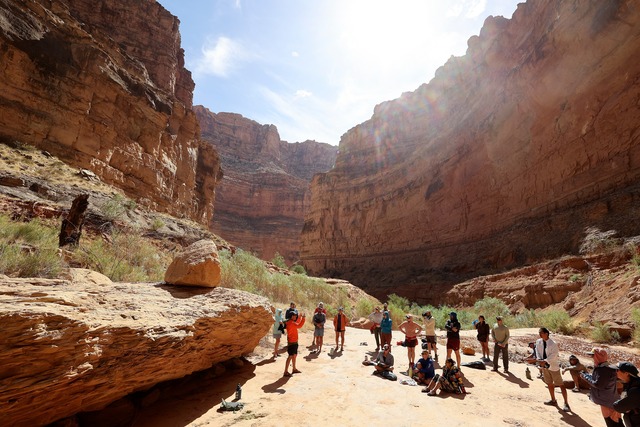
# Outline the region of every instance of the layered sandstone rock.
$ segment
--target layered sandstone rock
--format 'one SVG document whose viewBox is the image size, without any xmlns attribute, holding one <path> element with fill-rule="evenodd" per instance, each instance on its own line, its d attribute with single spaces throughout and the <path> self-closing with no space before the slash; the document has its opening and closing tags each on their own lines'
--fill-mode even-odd
<svg viewBox="0 0 640 427">
<path fill-rule="evenodd" d="M 337 148 L 328 144 L 309 141 L 298 143 L 290 143 L 281 140 L 275 126 L 259 124 L 238 114 L 226 113 L 215 114 L 203 107 L 197 105 L 194 109 L 199 120 L 203 139 L 211 143 L 219 153 L 225 176 L 216 189 L 215 214 L 210 226 L 213 231 L 232 243 L 265 259 L 272 259 L 277 251 L 290 263 L 299 260 L 300 233 L 309 200 L 305 197 L 311 179 L 315 173 L 327 171 L 334 165 Z"/>
<path fill-rule="evenodd" d="M 16 279 L 0 276 L 0 323 L 2 327 L 2 340 L 0 344 L 0 424 L 16 426 L 44 425 L 79 412 L 97 410 L 130 393 L 147 389 L 155 384 L 208 368 L 217 363 L 250 353 L 272 325 L 271 308 L 267 300 L 252 294 L 223 288 L 210 289 L 178 287 L 139 283 L 110 283 L 109 279 L 99 280 L 97 273 L 87 274 L 75 272 L 72 280 Z"/>
<path fill-rule="evenodd" d="M 200 143 L 197 121 L 191 109 L 193 84 L 189 71 L 185 70 L 177 19 L 153 0 L 131 2 L 80 0 L 34 1 L 0 0 L 0 140 L 28 143 L 46 150 L 74 166 L 91 170 L 107 183 L 121 188 L 140 203 L 161 211 L 207 223 L 213 212 L 214 187 L 220 175 L 217 155 L 210 145 Z"/>
<path fill-rule="evenodd" d="M 469 39 L 466 56 L 451 59 L 437 71 L 433 81 L 400 98 L 377 106 L 371 119 L 343 135 L 335 169 L 312 180 L 312 199 L 303 230 L 302 259 L 310 273 L 343 276 L 381 298 L 393 291 L 423 301 L 439 302 L 433 285 L 454 283 L 470 277 L 576 251 L 587 226 L 617 230 L 622 236 L 639 234 L 640 166 L 640 139 L 636 133 L 640 90 L 640 10 L 633 1 L 607 2 L 561 2 L 542 0 L 519 5 L 512 18 L 488 17 L 479 35 Z"/>
</svg>

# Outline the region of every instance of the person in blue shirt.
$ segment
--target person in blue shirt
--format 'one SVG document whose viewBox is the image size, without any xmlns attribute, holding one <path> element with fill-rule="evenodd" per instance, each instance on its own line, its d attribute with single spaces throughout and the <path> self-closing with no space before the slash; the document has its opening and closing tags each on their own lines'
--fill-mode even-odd
<svg viewBox="0 0 640 427">
<path fill-rule="evenodd" d="M 416 374 L 417 374 L 414 378 L 418 384 L 422 383 L 423 384 L 428 385 L 435 376 L 435 370 L 434 363 L 433 359 L 429 356 L 429 351 L 425 349 L 422 352 L 422 357 L 418 361 L 416 365 Z"/>
</svg>

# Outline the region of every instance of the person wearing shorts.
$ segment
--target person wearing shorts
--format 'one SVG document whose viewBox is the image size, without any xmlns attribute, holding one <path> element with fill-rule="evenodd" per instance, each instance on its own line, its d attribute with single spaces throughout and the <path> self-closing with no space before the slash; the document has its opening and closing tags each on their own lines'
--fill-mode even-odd
<svg viewBox="0 0 640 427">
<path fill-rule="evenodd" d="M 305 317 L 304 313 L 299 316 L 297 312 L 291 314 L 290 320 L 287 320 L 285 324 L 288 342 L 287 351 L 288 355 L 283 376 L 288 377 L 295 373 L 301 373 L 296 367 L 296 361 L 298 350 L 298 330 L 305 324 Z M 292 373 L 288 372 L 289 363 L 292 363 Z"/>
<path fill-rule="evenodd" d="M 317 310 L 314 315 L 312 320 L 314 325 L 314 343 L 315 349 L 311 352 L 313 353 L 317 352 L 319 355 L 322 351 L 323 340 L 324 334 L 324 328 L 326 320 L 326 314 L 322 311 L 323 307 L 319 306 L 321 310 Z"/>
<path fill-rule="evenodd" d="M 536 364 L 541 367 L 544 381 L 547 385 L 551 400 L 543 402 L 546 405 L 557 406 L 557 402 L 555 398 L 555 387 L 559 387 L 563 396 L 564 404 L 562 410 L 566 412 L 570 411 L 568 400 L 567 391 L 561 376 L 559 358 L 559 351 L 558 346 L 550 337 L 550 333 L 547 328 L 543 327 L 538 330 L 540 338 L 536 341 L 535 348 L 535 355 L 527 359 L 527 362 Z"/>
<path fill-rule="evenodd" d="M 456 356 L 457 365 L 459 370 L 461 360 L 460 351 L 460 337 L 459 333 L 461 326 L 457 318 L 457 314 L 455 312 L 451 312 L 449 316 L 450 316 L 445 325 L 445 328 L 447 332 L 447 342 L 446 346 L 447 352 L 447 359 L 451 359 L 451 353 L 454 352 Z"/>
<path fill-rule="evenodd" d="M 426 311 L 423 315 L 425 338 L 429 354 L 430 356 L 433 349 L 434 356 L 434 360 L 438 362 L 436 334 L 435 330 L 436 324 L 435 319 L 432 315 L 431 311 Z"/>
<path fill-rule="evenodd" d="M 283 320 L 282 313 L 282 309 L 278 308 L 276 311 L 274 318 L 274 323 L 272 329 L 273 336 L 275 340 L 275 344 L 273 354 L 273 358 L 279 357 L 279 346 L 282 334 Z"/>
<path fill-rule="evenodd" d="M 392 319 L 391 319 L 388 311 L 384 311 L 382 320 L 380 324 L 381 348 L 387 343 L 391 352 L 392 327 Z"/>
<path fill-rule="evenodd" d="M 409 365 L 410 369 L 414 369 L 415 359 L 415 348 L 418 343 L 417 335 L 422 331 L 421 326 L 414 322 L 411 314 L 406 314 L 406 321 L 399 326 L 399 330 L 405 334 L 405 344 L 407 348 L 408 353 Z"/>
</svg>

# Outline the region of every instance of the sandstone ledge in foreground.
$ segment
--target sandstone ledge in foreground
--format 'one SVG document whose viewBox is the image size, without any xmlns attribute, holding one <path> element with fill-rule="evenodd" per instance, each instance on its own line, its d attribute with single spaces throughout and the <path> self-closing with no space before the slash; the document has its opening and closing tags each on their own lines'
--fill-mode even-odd
<svg viewBox="0 0 640 427">
<path fill-rule="evenodd" d="M 16 279 L 0 276 L 0 425 L 41 425 L 84 411 L 97 410 L 130 393 L 148 388 L 160 382 L 181 377 L 210 367 L 217 363 L 250 353 L 272 325 L 271 308 L 267 299 L 244 292 L 219 287 L 211 289 L 175 287 L 148 283 L 116 283 L 51 279 Z"/>
</svg>

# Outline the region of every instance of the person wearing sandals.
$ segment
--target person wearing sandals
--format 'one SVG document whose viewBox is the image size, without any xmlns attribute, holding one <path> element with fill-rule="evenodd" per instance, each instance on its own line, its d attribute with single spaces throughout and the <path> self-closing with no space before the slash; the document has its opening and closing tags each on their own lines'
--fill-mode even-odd
<svg viewBox="0 0 640 427">
<path fill-rule="evenodd" d="M 448 358 L 445 362 L 442 375 L 436 375 L 422 391 L 427 393 L 430 396 L 435 396 L 438 389 L 447 392 L 459 394 L 459 393 L 466 394 L 465 388 L 463 384 L 463 377 L 452 358 Z"/>
<path fill-rule="evenodd" d="M 486 323 L 485 318 L 482 314 L 478 318 L 477 322 L 474 322 L 475 329 L 477 330 L 477 340 L 480 342 L 482 351 L 482 360 L 490 360 L 489 345 L 489 336 L 491 332 L 490 326 Z"/>
<path fill-rule="evenodd" d="M 525 359 L 529 363 L 535 364 L 541 367 L 544 381 L 547 385 L 550 396 L 550 400 L 544 402 L 545 405 L 553 406 L 557 406 L 557 402 L 555 398 L 555 387 L 559 387 L 561 391 L 564 401 L 563 411 L 568 412 L 571 410 L 568 404 L 568 400 L 567 391 L 561 376 L 559 360 L 559 349 L 557 344 L 551 339 L 549 330 L 542 326 L 539 330 L 540 338 L 536 341 L 535 346 L 534 356 Z"/>
<path fill-rule="evenodd" d="M 274 322 L 272 330 L 273 336 L 275 340 L 275 344 L 273 354 L 273 358 L 279 357 L 278 351 L 281 338 L 284 327 L 282 313 L 282 309 L 278 308 L 276 311 L 274 318 Z"/>
<path fill-rule="evenodd" d="M 429 351 L 425 348 L 422 352 L 422 357 L 418 361 L 416 365 L 416 374 L 417 374 L 414 378 L 418 384 L 428 385 L 431 381 L 435 375 L 434 361 L 430 356 Z"/>
<path fill-rule="evenodd" d="M 316 348 L 311 352 L 313 353 L 317 352 L 319 355 L 322 351 L 323 340 L 324 334 L 324 328 L 326 320 L 326 315 L 324 311 L 323 303 L 321 302 L 315 312 L 312 320 L 314 325 L 314 340 L 313 344 Z"/>
<path fill-rule="evenodd" d="M 305 324 L 305 316 L 303 312 L 299 317 L 298 312 L 293 312 L 289 320 L 287 320 L 285 324 L 288 343 L 287 349 L 288 355 L 285 366 L 284 377 L 289 377 L 294 373 L 301 373 L 296 367 L 296 361 L 298 349 L 298 330 Z M 292 363 L 292 373 L 288 372 L 289 363 Z"/>
</svg>

